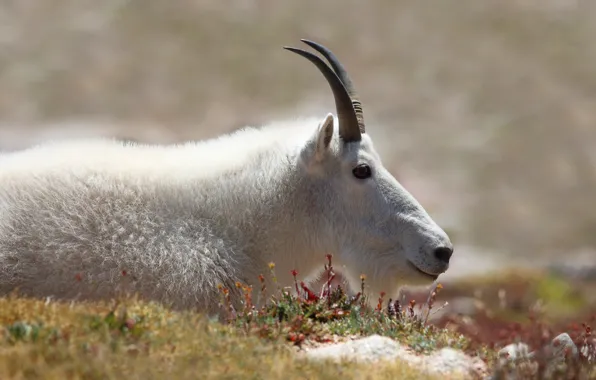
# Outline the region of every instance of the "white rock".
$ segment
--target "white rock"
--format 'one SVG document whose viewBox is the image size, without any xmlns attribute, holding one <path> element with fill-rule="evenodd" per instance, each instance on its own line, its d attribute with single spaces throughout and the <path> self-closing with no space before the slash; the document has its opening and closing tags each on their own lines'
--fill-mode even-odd
<svg viewBox="0 0 596 380">
<path fill-rule="evenodd" d="M 562 333 L 552 340 L 551 346 L 553 350 L 552 355 L 561 359 L 564 359 L 566 354 L 574 358 L 578 356 L 579 352 L 577 347 L 571 338 L 567 333 Z"/>
<path fill-rule="evenodd" d="M 451 374 L 458 373 L 464 376 L 472 376 L 477 375 L 479 376 L 486 372 L 486 366 L 484 362 L 477 358 L 472 358 L 461 351 L 451 348 L 444 348 L 437 351 L 427 357 L 423 357 L 423 365 L 431 372 L 442 374 Z"/>
<path fill-rule="evenodd" d="M 579 351 L 577 347 L 567 333 L 562 333 L 556 337 L 546 346 L 542 350 L 530 352 L 528 346 L 524 343 L 514 343 L 507 346 L 500 350 L 498 354 L 499 359 L 495 373 L 492 378 L 496 379 L 502 372 L 507 373 L 507 378 L 514 379 L 518 378 L 516 366 L 522 362 L 528 363 L 532 361 L 539 355 L 544 355 L 541 360 L 547 360 L 548 364 L 543 375 L 549 378 L 554 372 L 558 366 L 565 363 L 566 356 L 573 359 L 578 357 Z"/>
<path fill-rule="evenodd" d="M 360 339 L 331 345 L 319 347 L 307 352 L 306 356 L 311 359 L 331 359 L 340 360 L 345 359 L 353 361 L 365 361 L 388 360 L 394 359 L 403 355 L 411 355 L 404 347 L 392 339 L 378 335 L 374 335 Z"/>
<path fill-rule="evenodd" d="M 322 360 L 329 359 L 338 361 L 343 360 L 362 362 L 370 362 L 384 360 L 402 360 L 424 372 L 436 374 L 455 374 L 474 378 L 479 376 L 486 371 L 486 367 L 480 359 L 476 360 L 457 350 L 449 348 L 444 348 L 429 355 L 416 355 L 412 350 L 390 338 L 377 335 L 372 335 L 361 339 L 315 348 L 304 353 L 305 357 L 312 360 Z"/>
<path fill-rule="evenodd" d="M 499 350 L 498 354 L 499 362 L 504 365 L 507 362 L 517 361 L 530 359 L 534 356 L 529 350 L 529 346 L 524 343 L 520 342 L 510 344 Z"/>
</svg>

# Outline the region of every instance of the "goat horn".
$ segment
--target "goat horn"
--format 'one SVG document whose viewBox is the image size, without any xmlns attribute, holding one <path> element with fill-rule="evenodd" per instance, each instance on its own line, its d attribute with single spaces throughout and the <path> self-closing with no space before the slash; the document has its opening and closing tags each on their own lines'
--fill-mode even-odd
<svg viewBox="0 0 596 380">
<path fill-rule="evenodd" d="M 324 56 L 331 65 L 337 76 L 338 76 L 345 87 L 349 95 L 357 116 L 359 128 L 361 133 L 365 133 L 365 127 L 362 106 L 354 86 L 344 66 L 340 62 L 338 58 L 329 49 L 322 45 L 312 41 L 304 39 L 300 40 L 314 49 Z"/>
<path fill-rule="evenodd" d="M 361 141 L 361 134 L 358 119 L 349 94 L 341 80 L 333 70 L 321 59 L 317 56 L 301 49 L 290 47 L 283 48 L 302 56 L 315 64 L 320 71 L 325 77 L 333 93 L 335 101 L 337 114 L 339 121 L 339 131 L 340 137 L 346 142 Z"/>
</svg>

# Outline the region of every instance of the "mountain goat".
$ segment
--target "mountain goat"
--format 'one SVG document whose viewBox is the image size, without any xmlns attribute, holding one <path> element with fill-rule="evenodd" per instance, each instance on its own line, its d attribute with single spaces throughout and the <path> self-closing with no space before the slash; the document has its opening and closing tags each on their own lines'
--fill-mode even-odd
<svg viewBox="0 0 596 380">
<path fill-rule="evenodd" d="M 267 272 L 267 263 L 275 262 L 278 281 L 285 286 L 293 284 L 291 270 L 316 279 L 327 254 L 333 254 L 334 266 L 354 290 L 360 287 L 360 274 L 365 274 L 371 295 L 384 291 L 393 296 L 401 286 L 430 284 L 448 269 L 453 249 L 450 239 L 421 206 L 384 167 L 366 130 L 361 104 L 345 69 L 331 51 L 316 42 L 301 40 L 325 57 L 330 66 L 314 53 L 291 47 L 284 48 L 311 61 L 326 78 L 335 99 L 336 115 L 328 114 L 323 119 L 300 119 L 257 128 L 246 128 L 225 136 L 204 141 L 167 146 L 135 144 L 102 139 L 49 142 L 20 151 L 0 155 L 0 296 L 17 289 L 24 296 L 95 300 L 116 297 L 123 287 L 143 298 L 163 302 L 174 308 L 191 308 L 217 313 L 220 283 L 234 290 L 236 281 L 252 285 L 257 292 L 259 275 Z"/>
</svg>

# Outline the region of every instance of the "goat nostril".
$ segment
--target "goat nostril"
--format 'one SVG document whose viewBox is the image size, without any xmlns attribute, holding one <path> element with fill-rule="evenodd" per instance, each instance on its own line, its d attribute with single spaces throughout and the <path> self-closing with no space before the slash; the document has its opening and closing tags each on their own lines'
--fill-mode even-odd
<svg viewBox="0 0 596 380">
<path fill-rule="evenodd" d="M 434 250 L 434 256 L 440 261 L 445 263 L 449 263 L 449 261 L 453 253 L 453 249 L 448 247 L 439 247 Z"/>
</svg>

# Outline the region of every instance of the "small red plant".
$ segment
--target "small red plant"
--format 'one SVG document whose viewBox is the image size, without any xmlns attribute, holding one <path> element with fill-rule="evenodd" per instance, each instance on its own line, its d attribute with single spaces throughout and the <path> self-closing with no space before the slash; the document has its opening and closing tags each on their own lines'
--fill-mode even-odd
<svg viewBox="0 0 596 380">
<path fill-rule="evenodd" d="M 307 287 L 303 281 L 302 280 L 300 284 L 302 288 L 306 293 L 308 302 L 317 302 L 319 299 L 319 297 Z"/>
<path fill-rule="evenodd" d="M 378 303 L 376 309 L 377 311 L 381 312 L 383 308 L 384 301 L 384 297 L 386 293 L 383 291 L 381 291 L 380 296 L 378 300 Z"/>
<path fill-rule="evenodd" d="M 415 313 L 414 308 L 416 304 L 416 301 L 413 299 L 412 299 L 409 304 L 408 310 L 410 318 L 414 318 L 415 317 Z"/>
<path fill-rule="evenodd" d="M 319 298 L 323 298 L 326 297 L 328 302 L 328 306 L 331 307 L 331 283 L 335 277 L 335 273 L 333 272 L 332 261 L 332 255 L 327 253 L 326 257 L 329 264 L 325 264 L 325 270 L 327 274 L 327 280 L 324 285 Z"/>
<path fill-rule="evenodd" d="M 264 299 L 265 298 L 266 290 L 265 278 L 264 277 L 262 274 L 259 274 L 258 278 L 261 285 L 260 292 L 257 299 L 257 305 L 260 305 L 260 300 Z"/>
<path fill-rule="evenodd" d="M 290 271 L 294 279 L 295 288 L 297 295 L 299 301 L 300 299 L 300 292 L 297 279 L 298 273 L 298 271 L 294 269 Z"/>
</svg>

